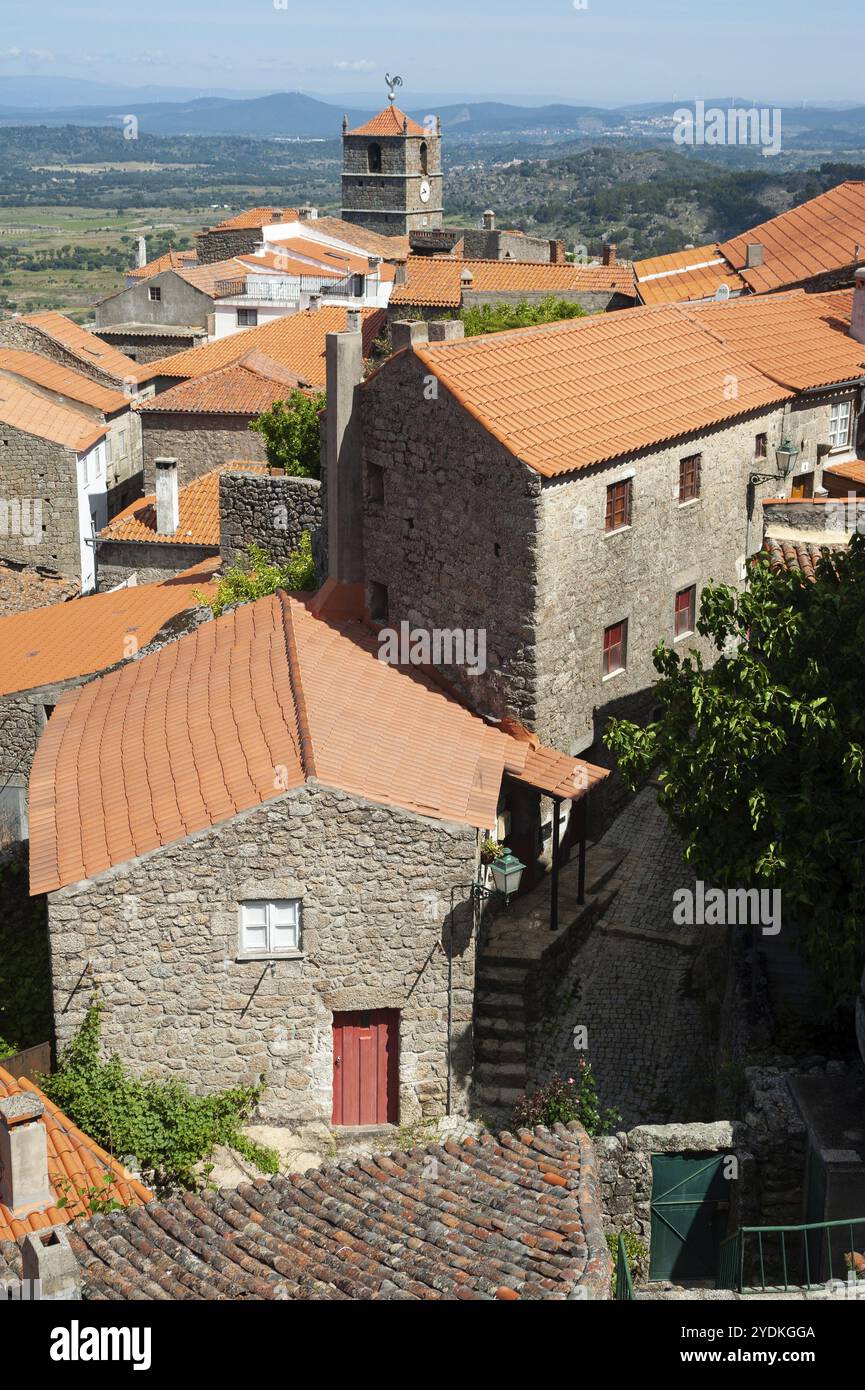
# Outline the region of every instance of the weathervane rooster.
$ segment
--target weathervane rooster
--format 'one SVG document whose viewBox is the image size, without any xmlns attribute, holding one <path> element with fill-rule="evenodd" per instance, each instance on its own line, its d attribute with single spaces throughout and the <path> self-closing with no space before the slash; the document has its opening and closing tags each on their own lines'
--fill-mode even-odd
<svg viewBox="0 0 865 1390">
<path fill-rule="evenodd" d="M 385 80 L 388 87 L 388 99 L 392 104 L 395 100 L 395 88 L 404 85 L 401 76 L 396 75 L 392 77 L 385 73 Z"/>
</svg>

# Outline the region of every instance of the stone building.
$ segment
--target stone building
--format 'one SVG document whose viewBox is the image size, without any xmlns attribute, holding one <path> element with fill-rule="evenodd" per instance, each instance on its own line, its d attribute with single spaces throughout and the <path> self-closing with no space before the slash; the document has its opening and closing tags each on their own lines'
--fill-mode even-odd
<svg viewBox="0 0 865 1390">
<path fill-rule="evenodd" d="M 212 559 L 162 584 L 133 586 L 116 593 L 77 598 L 33 611 L 24 611 L 0 617 L 0 649 L 4 654 L 0 673 L 0 849 L 27 839 L 27 787 L 36 746 L 60 697 L 65 692 L 137 655 L 168 624 L 175 623 L 179 614 L 198 605 L 197 593 L 212 594 L 210 579 L 219 561 Z"/>
<path fill-rule="evenodd" d="M 632 306 L 635 294 L 632 269 L 626 264 L 597 265 L 521 262 L 510 260 L 476 260 L 455 256 L 432 257 L 411 255 L 398 277 L 388 303 L 389 322 L 411 315 L 432 319 L 439 318 L 445 313 L 458 314 L 461 309 L 490 304 L 516 305 L 522 303 L 535 305 L 549 297 L 580 305 L 588 314 Z"/>
<path fill-rule="evenodd" d="M 55 1015 L 61 1045 L 80 1023 L 95 984 L 104 1002 L 103 1041 L 137 1068 L 182 1076 L 198 1091 L 266 1080 L 261 1114 L 276 1122 L 355 1125 L 404 1122 L 465 1107 L 471 1086 L 474 941 L 471 906 L 483 831 L 495 830 L 505 785 L 582 800 L 602 774 L 519 730 L 484 722 L 417 667 L 379 659 L 380 645 L 368 623 L 348 616 L 360 593 L 336 585 L 306 604 L 282 592 L 238 608 L 151 654 L 60 698 L 41 741 L 31 776 L 31 892 L 48 894 Z"/>
<path fill-rule="evenodd" d="M 301 215 L 298 209 L 267 206 L 248 209 L 229 218 L 199 233 L 196 238 L 197 261 L 199 265 L 205 265 L 239 255 L 252 253 L 261 245 L 263 228 L 270 225 L 295 220 Z"/>
<path fill-rule="evenodd" d="M 518 229 L 505 229 L 496 227 L 496 214 L 491 208 L 482 213 L 481 226 L 463 227 L 440 227 L 436 229 L 412 229 L 408 235 L 411 255 L 431 257 L 442 255 L 462 256 L 468 259 L 505 261 L 511 259 L 524 263 L 566 263 L 566 249 L 563 241 L 529 235 Z"/>
<path fill-rule="evenodd" d="M 433 229 L 441 227 L 443 215 L 443 186 L 440 121 L 434 116 L 423 126 L 403 113 L 396 105 L 391 91 L 388 106 L 363 125 L 349 130 L 347 116 L 343 120 L 342 219 L 387 236 L 406 235 L 414 229 Z"/>
<path fill-rule="evenodd" d="M 701 592 L 708 580 L 742 583 L 745 559 L 763 539 L 758 499 L 820 479 L 826 460 L 855 457 L 859 394 L 865 381 L 865 349 L 839 317 L 839 297 L 795 294 L 693 308 L 644 309 L 460 341 L 461 323 L 394 325 L 396 354 L 351 392 L 351 356 L 344 357 L 345 388 L 329 387 L 328 431 L 349 439 L 340 486 L 351 545 L 343 552 L 341 579 L 364 583 L 371 615 L 390 626 L 404 620 L 424 629 L 486 630 L 487 669 L 470 680 L 457 668 L 446 672 L 481 711 L 516 718 L 552 745 L 605 762 L 599 739 L 610 714 L 650 714 L 656 641 L 711 654 L 695 627 Z M 795 449 L 792 477 L 783 477 L 775 451 L 788 438 Z"/>
</svg>

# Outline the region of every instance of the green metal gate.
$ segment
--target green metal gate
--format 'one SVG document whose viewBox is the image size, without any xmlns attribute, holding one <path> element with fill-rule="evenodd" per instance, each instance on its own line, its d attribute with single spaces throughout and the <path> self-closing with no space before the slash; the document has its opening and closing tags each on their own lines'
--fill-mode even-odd
<svg viewBox="0 0 865 1390">
<path fill-rule="evenodd" d="M 726 1233 L 729 1205 L 729 1184 L 723 1172 L 726 1154 L 652 1155 L 651 1247 L 649 1280 L 714 1279 L 717 1273 L 720 1242 Z"/>
</svg>

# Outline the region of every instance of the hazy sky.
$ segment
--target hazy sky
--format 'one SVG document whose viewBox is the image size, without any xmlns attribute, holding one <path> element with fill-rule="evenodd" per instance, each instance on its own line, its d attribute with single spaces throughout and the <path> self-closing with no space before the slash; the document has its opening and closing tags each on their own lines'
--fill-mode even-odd
<svg viewBox="0 0 865 1390">
<path fill-rule="evenodd" d="M 0 0 L 0 105 L 3 75 L 52 74 L 123 83 L 345 93 L 384 92 L 383 72 L 399 72 L 405 80 L 402 103 L 411 106 L 411 92 L 550 94 L 580 103 L 737 95 L 772 100 L 865 100 L 861 82 L 865 11 L 862 0 L 592 0 L 424 0 L 413 7 L 409 0 L 326 0 L 317 6 L 306 0 L 136 0 L 42 0 L 37 4 Z"/>
</svg>

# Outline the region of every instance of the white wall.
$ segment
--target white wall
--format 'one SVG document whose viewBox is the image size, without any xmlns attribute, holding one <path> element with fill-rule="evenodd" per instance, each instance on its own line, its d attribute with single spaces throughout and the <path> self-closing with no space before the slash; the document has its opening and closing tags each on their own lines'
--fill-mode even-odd
<svg viewBox="0 0 865 1390">
<path fill-rule="evenodd" d="M 107 524 L 107 489 L 106 444 L 104 438 L 87 451 L 78 455 L 78 495 L 81 587 L 84 594 L 95 589 L 96 575 L 93 535 L 94 525 L 97 532 Z"/>
</svg>

